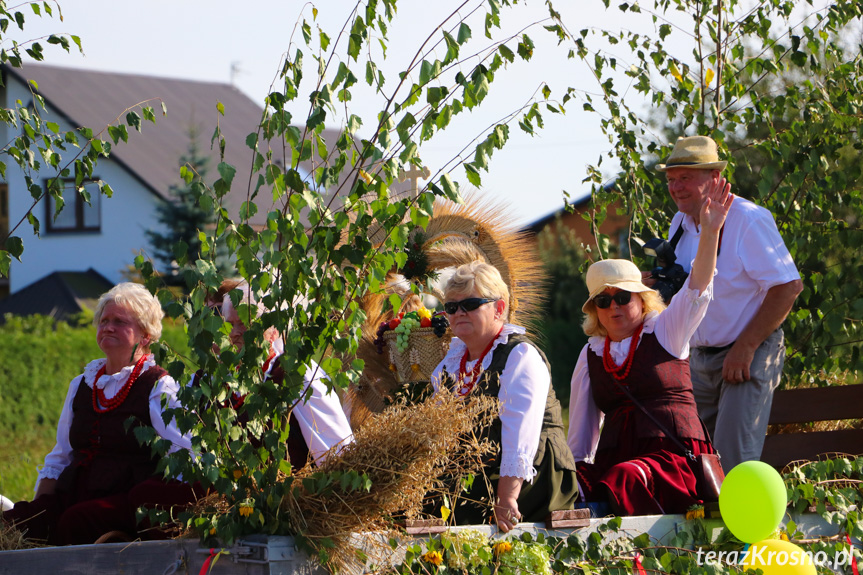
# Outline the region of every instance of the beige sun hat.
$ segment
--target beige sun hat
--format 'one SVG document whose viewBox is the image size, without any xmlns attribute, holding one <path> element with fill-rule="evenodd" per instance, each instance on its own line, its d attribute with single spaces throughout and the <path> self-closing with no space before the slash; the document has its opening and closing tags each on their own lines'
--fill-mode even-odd
<svg viewBox="0 0 863 575">
<path fill-rule="evenodd" d="M 641 272 L 635 264 L 629 260 L 621 259 L 607 259 L 593 263 L 588 269 L 585 279 L 589 292 L 588 300 L 581 309 L 586 313 L 590 301 L 597 295 L 607 288 L 612 287 L 635 293 L 640 293 L 652 290 L 643 284 Z"/>
<path fill-rule="evenodd" d="M 728 161 L 719 161 L 717 145 L 713 139 L 706 136 L 680 137 L 675 144 L 666 164 L 657 164 L 656 171 L 664 172 L 670 168 L 689 168 L 693 169 L 722 170 L 726 167 Z"/>
</svg>

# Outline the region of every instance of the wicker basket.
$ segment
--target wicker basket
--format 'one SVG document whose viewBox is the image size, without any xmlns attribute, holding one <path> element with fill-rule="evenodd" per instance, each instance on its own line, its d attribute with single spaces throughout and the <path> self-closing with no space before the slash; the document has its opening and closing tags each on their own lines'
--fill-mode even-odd
<svg viewBox="0 0 863 575">
<path fill-rule="evenodd" d="M 388 349 L 391 366 L 400 383 L 424 381 L 430 381 L 433 371 L 443 359 L 447 353 L 452 335 L 449 331 L 442 337 L 437 337 L 434 333 L 434 328 L 430 327 L 423 328 L 417 327 L 411 330 L 409 337 L 409 348 L 404 352 L 399 352 L 396 343 L 397 334 L 393 331 L 388 331 L 383 334 Z"/>
</svg>

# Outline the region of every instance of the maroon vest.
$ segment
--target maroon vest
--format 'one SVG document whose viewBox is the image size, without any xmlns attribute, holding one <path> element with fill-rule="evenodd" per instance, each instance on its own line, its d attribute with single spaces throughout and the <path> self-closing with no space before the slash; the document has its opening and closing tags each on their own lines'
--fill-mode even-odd
<svg viewBox="0 0 863 575">
<path fill-rule="evenodd" d="M 693 393 L 688 360 L 677 359 L 662 347 L 653 333 L 641 335 L 641 341 L 636 350 L 629 375 L 622 381 L 618 382 L 604 369 L 602 357 L 589 350 L 587 354 L 591 389 L 596 404 L 606 415 L 598 447 L 599 450 L 616 447 L 622 429 L 627 428 L 639 438 L 665 437 L 665 435 L 650 418 L 635 406 L 620 386 L 626 385 L 631 394 L 659 421 L 679 438 L 706 439 L 698 415 Z"/>
<path fill-rule="evenodd" d="M 133 431 L 139 427 L 151 427 L 149 396 L 155 383 L 168 372 L 154 365 L 138 377 L 124 402 L 115 409 L 106 413 L 97 413 L 93 408 L 93 390 L 82 377 L 79 387 L 72 404 L 73 415 L 69 436 L 72 451 L 72 461 L 61 474 L 57 485 L 61 490 L 88 494 L 95 497 L 127 491 L 132 487 L 155 473 L 158 459 L 152 456 L 150 444 L 140 445 Z M 126 430 L 126 423 L 131 417 L 132 422 Z"/>
</svg>

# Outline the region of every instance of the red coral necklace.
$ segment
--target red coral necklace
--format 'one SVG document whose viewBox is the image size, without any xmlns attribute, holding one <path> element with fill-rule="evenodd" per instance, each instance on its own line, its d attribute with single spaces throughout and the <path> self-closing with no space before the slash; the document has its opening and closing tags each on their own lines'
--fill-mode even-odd
<svg viewBox="0 0 863 575">
<path fill-rule="evenodd" d="M 611 341 L 610 336 L 606 336 L 605 344 L 603 354 L 603 364 L 605 371 L 617 380 L 621 381 L 629 375 L 631 369 L 635 351 L 637 346 L 638 340 L 643 328 L 643 323 L 641 323 L 631 337 L 631 341 L 629 351 L 626 359 L 620 366 L 616 365 L 610 351 Z"/>
<path fill-rule="evenodd" d="M 464 396 L 470 393 L 477 382 L 483 359 L 491 350 L 496 340 L 502 332 L 503 326 L 501 326 L 497 333 L 492 339 L 479 357 L 474 367 L 471 372 L 469 381 L 466 367 L 469 350 L 466 348 L 460 362 L 459 373 L 459 381 L 462 383 L 458 390 L 459 396 Z"/>
<path fill-rule="evenodd" d="M 117 408 L 124 402 L 136 380 L 137 380 L 143 368 L 144 363 L 149 356 L 148 354 L 144 354 L 136 363 L 127 381 L 116 394 L 115 396 L 110 399 L 106 398 L 104 390 L 97 387 L 96 383 L 105 374 L 107 363 L 100 368 L 93 382 L 93 409 L 98 413 L 107 413 Z"/>
</svg>

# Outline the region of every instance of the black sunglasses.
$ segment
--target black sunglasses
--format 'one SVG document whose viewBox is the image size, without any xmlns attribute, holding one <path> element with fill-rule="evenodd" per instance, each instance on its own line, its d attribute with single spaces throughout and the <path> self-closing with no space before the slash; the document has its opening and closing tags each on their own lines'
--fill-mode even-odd
<svg viewBox="0 0 863 575">
<path fill-rule="evenodd" d="M 602 293 L 594 297 L 593 301 L 596 307 L 600 309 L 606 309 L 610 307 L 612 300 L 616 302 L 620 306 L 624 306 L 630 303 L 631 299 L 632 293 L 627 291 L 618 291 L 613 296 L 606 293 Z"/>
<path fill-rule="evenodd" d="M 451 315 L 456 314 L 459 308 L 466 312 L 474 311 L 484 304 L 498 301 L 498 299 L 480 298 L 469 298 L 459 301 L 444 303 L 444 309 L 446 313 Z"/>
</svg>

